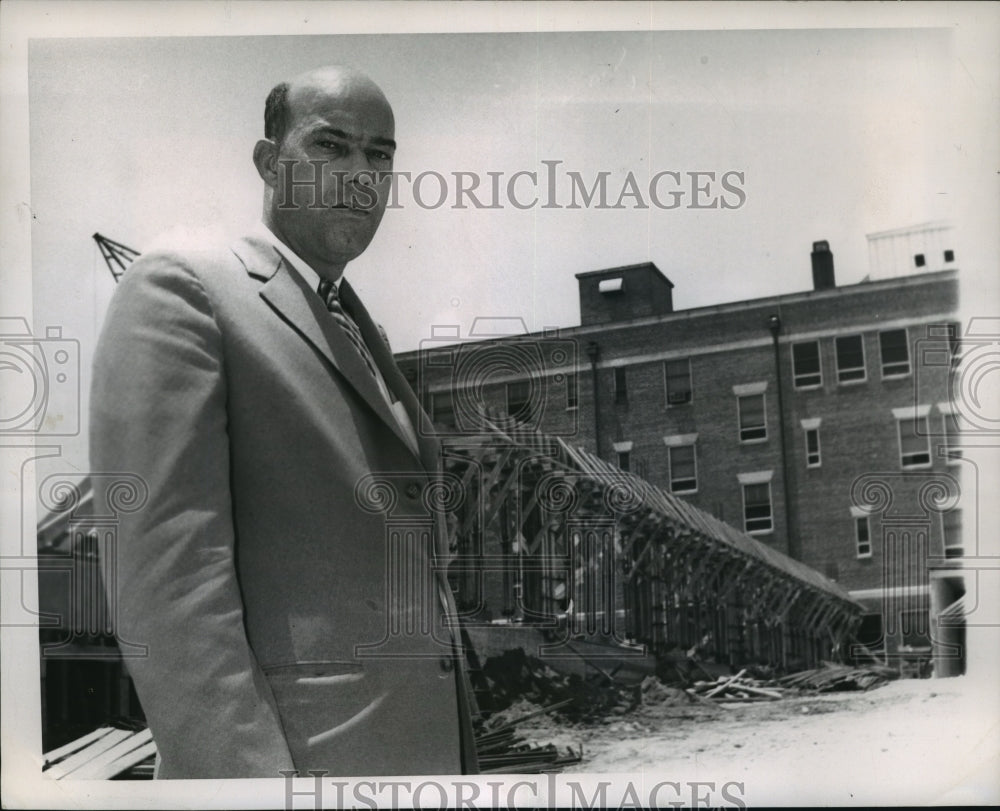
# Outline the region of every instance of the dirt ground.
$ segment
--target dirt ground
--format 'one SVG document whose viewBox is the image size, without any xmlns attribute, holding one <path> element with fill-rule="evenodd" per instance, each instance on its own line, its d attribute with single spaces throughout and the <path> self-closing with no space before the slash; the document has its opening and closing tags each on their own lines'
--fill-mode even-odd
<svg viewBox="0 0 1000 811">
<path fill-rule="evenodd" d="M 1000 735 L 997 687 L 961 677 L 949 679 L 902 680 L 865 692 L 798 695 L 768 702 L 714 705 L 691 702 L 678 693 L 591 725 L 561 723 L 548 715 L 528 720 L 518 726 L 519 733 L 531 743 L 551 743 L 583 752 L 583 762 L 566 768 L 564 773 L 641 775 L 645 782 L 663 774 L 664 779 L 742 781 L 745 786 L 743 796 L 751 804 L 894 804 L 979 803 L 1000 801 Z"/>
</svg>

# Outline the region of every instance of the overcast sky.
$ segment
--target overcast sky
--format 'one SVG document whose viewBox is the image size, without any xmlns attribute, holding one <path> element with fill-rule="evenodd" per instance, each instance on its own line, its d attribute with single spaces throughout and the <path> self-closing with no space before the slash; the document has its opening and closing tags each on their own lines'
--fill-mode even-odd
<svg viewBox="0 0 1000 811">
<path fill-rule="evenodd" d="M 377 78 L 396 109 L 399 171 L 439 173 L 448 182 L 448 198 L 437 208 L 441 183 L 428 174 L 413 195 L 413 184 L 400 180 L 398 210 L 389 211 L 371 249 L 348 270 L 400 350 L 415 348 L 433 322 L 467 325 L 478 315 L 522 317 L 529 329 L 578 324 L 575 272 L 651 260 L 675 283 L 678 308 L 805 289 L 808 285 L 811 241 L 826 238 L 834 251 L 839 283 L 858 281 L 867 273 L 866 233 L 950 216 L 952 195 L 947 151 L 952 54 L 947 30 L 904 30 L 677 32 L 442 35 L 356 37 L 184 38 L 40 41 L 31 50 L 32 201 L 37 283 L 47 289 L 52 275 L 82 291 L 94 285 L 94 230 L 142 250 L 169 228 L 220 225 L 228 233 L 239 233 L 259 215 L 261 185 L 249 157 L 261 133 L 263 99 L 274 82 L 327 62 L 353 63 Z M 547 167 L 541 161 L 558 161 L 556 205 L 568 205 L 572 171 L 589 185 L 607 171 L 608 206 L 613 206 L 632 171 L 642 199 L 626 195 L 620 208 L 545 209 Z M 500 172 L 500 210 L 456 209 L 454 171 L 477 173 Z M 690 209 L 719 196 L 724 173 L 744 193 L 724 195 L 733 209 Z M 507 182 L 519 170 L 537 172 L 542 199 L 531 209 L 532 180 L 521 176 L 508 199 Z M 650 176 L 662 171 L 679 172 L 659 180 L 660 209 L 648 194 Z M 707 190 L 694 196 L 690 172 L 715 172 L 696 181 Z M 103 295 L 88 316 L 102 317 Z M 99 266 L 97 282 L 112 284 Z"/>
<path fill-rule="evenodd" d="M 858 282 L 868 273 L 866 233 L 951 217 L 962 190 L 956 174 L 956 133 L 976 111 L 956 109 L 955 83 L 967 82 L 949 30 L 942 28 L 684 31 L 35 39 L 28 54 L 34 329 L 55 323 L 80 340 L 82 392 L 87 390 L 93 344 L 114 284 L 90 236 L 96 231 L 141 250 L 209 228 L 236 237 L 260 217 L 261 183 L 251 162 L 251 149 L 262 132 L 262 103 L 274 83 L 315 66 L 338 61 L 360 67 L 382 85 L 397 114 L 397 171 L 440 174 L 448 185 L 444 204 L 434 206 L 440 184 L 427 174 L 418 205 L 412 182 L 399 184 L 399 209 L 389 210 L 370 249 L 346 271 L 398 351 L 415 349 L 436 324 L 459 325 L 464 335 L 479 316 L 521 318 L 530 331 L 579 323 L 575 273 L 651 260 L 674 282 L 676 309 L 809 289 L 810 252 L 814 239 L 831 242 L 838 284 Z M 456 208 L 455 171 L 501 177 L 500 209 Z M 604 172 L 611 207 L 632 175 L 639 193 L 623 197 L 622 208 L 567 208 L 573 172 L 589 187 Z M 539 202 L 520 210 L 508 196 L 507 184 L 518 171 L 537 173 Z M 547 165 L 556 166 L 556 208 L 545 208 Z M 529 178 L 520 176 L 513 194 L 523 206 L 535 195 Z M 649 194 L 650 178 L 666 171 L 680 176 L 660 174 L 659 201 L 678 208 L 660 208 Z M 732 208 L 690 208 L 717 198 Z M 693 172 L 713 172 L 697 181 L 706 191 L 692 190 Z"/>
</svg>

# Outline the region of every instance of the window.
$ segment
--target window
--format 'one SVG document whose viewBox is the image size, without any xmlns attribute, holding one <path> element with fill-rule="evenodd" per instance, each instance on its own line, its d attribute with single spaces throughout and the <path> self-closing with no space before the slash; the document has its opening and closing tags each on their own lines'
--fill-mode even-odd
<svg viewBox="0 0 1000 811">
<path fill-rule="evenodd" d="M 906 468 L 930 466 L 931 461 L 927 419 L 926 415 L 909 418 L 902 418 L 897 420 L 900 448 L 901 467 Z"/>
<path fill-rule="evenodd" d="M 670 491 L 676 493 L 688 493 L 697 491 L 696 460 L 694 443 L 689 445 L 681 445 L 668 448 L 670 483 Z"/>
<path fill-rule="evenodd" d="M 742 442 L 763 440 L 767 438 L 765 411 L 765 394 L 746 395 L 738 397 L 739 424 L 740 438 Z"/>
<path fill-rule="evenodd" d="M 903 376 L 910 374 L 910 367 L 907 334 L 905 329 L 882 331 L 879 335 L 883 378 Z"/>
<path fill-rule="evenodd" d="M 767 482 L 743 485 L 744 515 L 745 531 L 750 534 L 767 533 L 773 530 L 770 483 L 768 480 Z"/>
<path fill-rule="evenodd" d="M 965 556 L 962 541 L 962 531 L 961 512 L 957 507 L 942 513 L 943 545 L 945 558 L 956 558 Z"/>
<path fill-rule="evenodd" d="M 793 376 L 795 388 L 801 388 L 812 387 L 821 385 L 822 380 L 818 340 L 809 342 L 792 344 Z"/>
<path fill-rule="evenodd" d="M 914 256 L 915 266 L 917 267 L 921 267 L 925 266 L 926 262 L 925 255 L 921 253 Z"/>
<path fill-rule="evenodd" d="M 806 445 L 806 462 L 808 468 L 821 467 L 819 435 L 819 428 L 807 429 L 805 433 Z"/>
<path fill-rule="evenodd" d="M 944 449 L 943 454 L 948 464 L 957 464 L 963 457 L 963 452 L 961 444 L 961 429 L 957 415 L 950 403 L 939 403 L 938 407 L 942 414 L 944 433 Z"/>
<path fill-rule="evenodd" d="M 944 261 L 947 263 L 952 263 L 955 259 L 955 255 L 953 250 L 949 249 L 944 251 Z"/>
<path fill-rule="evenodd" d="M 854 517 L 855 528 L 856 548 L 856 556 L 859 558 L 869 558 L 872 554 L 872 548 L 870 530 L 870 517 L 866 515 Z"/>
<path fill-rule="evenodd" d="M 948 339 L 951 362 L 953 366 L 957 365 L 961 357 L 962 346 L 960 328 L 960 324 L 955 322 L 946 325 L 946 334 Z"/>
<path fill-rule="evenodd" d="M 509 382 L 506 387 L 506 411 L 509 416 L 521 422 L 528 421 L 531 415 L 531 381 L 526 381 Z"/>
<path fill-rule="evenodd" d="M 627 403 L 627 384 L 626 371 L 624 367 L 618 367 L 614 369 L 614 402 L 617 404 L 623 404 Z"/>
<path fill-rule="evenodd" d="M 948 322 L 928 325 L 926 329 L 927 342 L 920 341 L 923 345 L 919 360 L 922 366 L 940 367 L 947 366 L 957 366 L 961 358 L 962 346 L 959 322 Z M 947 341 L 947 349 L 944 347 Z"/>
<path fill-rule="evenodd" d="M 631 467 L 631 452 L 633 445 L 633 441 L 625 441 L 623 442 L 617 442 L 613 443 L 613 447 L 617 455 L 617 463 L 619 468 L 624 471 L 628 472 Z"/>
<path fill-rule="evenodd" d="M 690 362 L 687 358 L 682 360 L 666 361 L 664 365 L 666 403 L 668 407 L 692 402 L 692 392 Z"/>
<path fill-rule="evenodd" d="M 578 378 L 576 373 L 570 373 L 565 376 L 566 386 L 566 410 L 578 409 Z"/>
<path fill-rule="evenodd" d="M 807 468 L 821 467 L 820 444 L 819 430 L 821 423 L 821 418 L 802 419 L 800 423 L 804 433 L 806 464 Z"/>
<path fill-rule="evenodd" d="M 837 337 L 835 341 L 838 383 L 845 383 L 855 381 L 862 381 L 866 379 L 866 373 L 863 340 L 861 335 Z"/>
<path fill-rule="evenodd" d="M 431 395 L 431 412 L 432 422 L 452 427 L 456 425 L 454 410 L 453 392 L 448 391 L 446 392 L 436 392 Z"/>
</svg>

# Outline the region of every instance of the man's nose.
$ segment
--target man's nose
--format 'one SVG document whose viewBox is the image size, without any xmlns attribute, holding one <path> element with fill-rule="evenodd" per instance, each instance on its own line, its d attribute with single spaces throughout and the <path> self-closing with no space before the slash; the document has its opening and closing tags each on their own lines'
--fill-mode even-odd
<svg viewBox="0 0 1000 811">
<path fill-rule="evenodd" d="M 374 184 L 374 172 L 369 163 L 367 156 L 363 150 L 359 148 L 355 148 L 349 151 L 347 158 L 347 166 L 345 167 L 348 179 L 351 182 L 370 186 Z"/>
</svg>

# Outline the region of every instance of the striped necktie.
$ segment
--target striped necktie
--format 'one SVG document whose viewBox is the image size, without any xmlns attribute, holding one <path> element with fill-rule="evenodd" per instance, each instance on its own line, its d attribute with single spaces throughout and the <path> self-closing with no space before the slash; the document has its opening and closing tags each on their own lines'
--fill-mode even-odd
<svg viewBox="0 0 1000 811">
<path fill-rule="evenodd" d="M 325 279 L 320 281 L 318 288 L 318 293 L 325 303 L 328 310 L 358 351 L 372 375 L 377 379 L 378 377 L 373 357 L 364 341 L 359 328 L 352 318 L 345 312 L 340 302 L 337 285 L 330 281 Z"/>
</svg>

